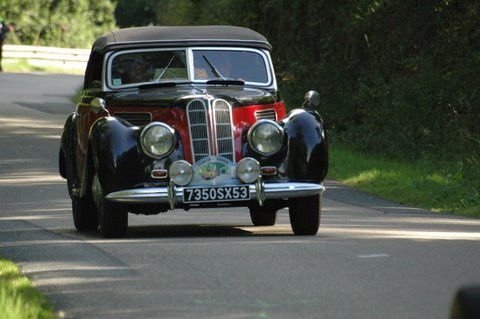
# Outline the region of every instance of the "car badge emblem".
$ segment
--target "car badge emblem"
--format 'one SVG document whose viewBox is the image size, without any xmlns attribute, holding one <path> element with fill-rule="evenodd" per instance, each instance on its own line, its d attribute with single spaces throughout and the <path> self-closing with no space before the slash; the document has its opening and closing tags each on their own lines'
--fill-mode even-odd
<svg viewBox="0 0 480 319">
<path fill-rule="evenodd" d="M 218 161 L 212 161 L 202 164 L 199 168 L 199 175 L 205 180 L 211 180 L 221 175 L 228 174 L 226 175 L 230 174 L 230 167 L 225 163 Z"/>
<path fill-rule="evenodd" d="M 212 157 L 207 159 L 205 158 L 203 162 L 197 163 L 199 164 L 198 169 L 198 175 L 203 179 L 208 181 L 214 179 L 219 176 L 224 175 L 230 175 L 230 161 L 219 156 L 217 157 Z"/>
</svg>

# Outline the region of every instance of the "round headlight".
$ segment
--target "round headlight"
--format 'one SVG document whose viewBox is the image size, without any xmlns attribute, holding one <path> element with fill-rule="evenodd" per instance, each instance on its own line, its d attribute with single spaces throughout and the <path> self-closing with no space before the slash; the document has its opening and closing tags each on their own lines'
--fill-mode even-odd
<svg viewBox="0 0 480 319">
<path fill-rule="evenodd" d="M 238 163 L 236 167 L 236 172 L 237 176 L 242 182 L 247 183 L 251 183 L 255 182 L 260 175 L 261 174 L 259 162 L 252 158 L 246 157 L 248 158 L 244 158 L 240 161 Z"/>
<path fill-rule="evenodd" d="M 170 177 L 176 185 L 183 186 L 189 184 L 192 179 L 193 175 L 193 170 L 191 165 L 187 162 L 183 160 L 178 160 L 171 164 L 169 168 L 169 175 Z"/>
<path fill-rule="evenodd" d="M 283 144 L 283 140 L 284 132 L 282 128 L 275 122 L 270 120 L 259 120 L 251 127 L 247 135 L 249 144 L 255 151 L 263 155 L 269 155 L 278 152 L 281 148 Z"/>
<path fill-rule="evenodd" d="M 158 122 L 153 122 L 146 126 L 143 130 L 141 134 L 141 142 L 142 148 L 144 152 L 153 157 L 160 157 L 164 156 L 170 152 L 174 148 L 175 139 L 174 130 L 166 124 Z"/>
</svg>

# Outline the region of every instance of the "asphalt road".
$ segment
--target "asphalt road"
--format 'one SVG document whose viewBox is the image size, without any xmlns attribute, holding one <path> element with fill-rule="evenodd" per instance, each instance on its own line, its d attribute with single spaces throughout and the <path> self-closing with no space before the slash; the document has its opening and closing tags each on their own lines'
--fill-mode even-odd
<svg viewBox="0 0 480 319">
<path fill-rule="evenodd" d="M 82 78 L 74 76 L 30 74 L 0 74 L 0 254 L 17 262 L 34 283 L 66 318 L 446 318 L 455 290 L 462 285 L 480 283 L 480 221 L 424 211 L 381 200 L 332 182 L 327 184 L 320 233 L 315 237 L 294 237 L 289 226 L 287 211 L 283 210 L 275 227 L 252 227 L 246 209 L 193 210 L 189 212 L 178 211 L 150 217 L 130 215 L 130 228 L 126 239 L 106 240 L 94 233 L 78 233 L 74 230 L 65 182 L 57 173 L 57 153 L 63 121 L 74 108 L 69 98 L 81 84 Z"/>
</svg>

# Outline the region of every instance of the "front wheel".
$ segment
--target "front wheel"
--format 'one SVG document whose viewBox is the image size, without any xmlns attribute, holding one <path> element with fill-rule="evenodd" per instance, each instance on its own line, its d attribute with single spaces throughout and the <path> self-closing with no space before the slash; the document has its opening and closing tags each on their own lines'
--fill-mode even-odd
<svg viewBox="0 0 480 319">
<path fill-rule="evenodd" d="M 98 225 L 98 221 L 96 213 L 95 205 L 91 196 L 89 196 L 82 198 L 76 196 L 72 196 L 72 212 L 74 224 L 75 228 L 79 231 L 93 231 L 97 229 Z"/>
<path fill-rule="evenodd" d="M 102 235 L 107 238 L 115 238 L 122 237 L 126 234 L 128 227 L 128 213 L 125 207 L 119 204 L 112 203 L 105 199 L 105 195 L 98 178 L 96 174 L 93 181 L 93 187 L 95 195 L 95 202 L 97 206 L 99 230 Z"/>
<path fill-rule="evenodd" d="M 250 210 L 250 214 L 252 222 L 254 226 L 271 226 L 275 225 L 276 220 L 277 216 L 277 211 L 273 209 L 263 208 L 251 208 Z"/>
<path fill-rule="evenodd" d="M 289 202 L 289 213 L 291 226 L 293 231 L 295 235 L 316 235 L 318 231 L 320 223 L 321 205 L 321 200 L 320 195 L 315 195 L 307 197 L 290 199 Z"/>
</svg>

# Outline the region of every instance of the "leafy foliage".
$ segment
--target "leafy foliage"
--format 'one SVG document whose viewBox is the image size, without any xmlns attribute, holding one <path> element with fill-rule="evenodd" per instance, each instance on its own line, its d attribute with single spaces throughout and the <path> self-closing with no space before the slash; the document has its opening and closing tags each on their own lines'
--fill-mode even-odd
<svg viewBox="0 0 480 319">
<path fill-rule="evenodd" d="M 274 48 L 273 56 L 280 88 L 287 103 L 292 106 L 301 104 L 305 92 L 310 89 L 317 89 L 323 97 L 320 111 L 330 129 L 333 141 L 364 152 L 375 152 L 390 158 L 409 161 L 423 159 L 436 162 L 459 163 L 452 166 L 450 174 L 461 174 L 469 185 L 474 200 L 479 201 L 478 188 L 480 181 L 480 89 L 480 2 L 473 0 L 366 0 L 328 1 L 247 0 L 239 1 L 184 0 L 142 1 L 123 0 L 118 3 L 149 3 L 155 16 L 155 25 L 192 25 L 229 24 L 249 27 L 265 35 L 271 42 Z"/>
<path fill-rule="evenodd" d="M 148 0 L 120 0 L 116 12 L 122 6 L 148 8 L 157 25 L 185 25 L 230 24 L 250 27 L 266 35 L 273 44 L 277 75 L 288 101 L 299 104 L 306 89 L 317 88 L 323 95 L 322 112 L 333 129 L 357 146 L 359 137 L 362 141 L 360 148 L 367 150 L 379 150 L 398 157 L 400 151 L 407 157 L 415 157 L 425 152 L 436 151 L 438 146 L 447 144 L 452 150 L 478 147 L 478 127 L 474 127 L 471 115 L 478 110 L 479 86 L 475 78 L 478 74 L 480 58 L 480 5 L 478 1 L 428 0 L 372 0 L 335 2 L 302 0 L 298 1 L 274 0 L 253 1 L 167 0 L 160 1 Z M 123 23 L 129 26 L 135 23 Z"/>
<path fill-rule="evenodd" d="M 261 32 L 271 41 L 278 82 L 285 101 L 291 106 L 300 106 L 305 92 L 310 89 L 317 89 L 322 97 L 320 111 L 331 131 L 332 141 L 365 152 L 375 152 L 394 159 L 410 161 L 420 159 L 461 164 L 452 166 L 452 174 L 462 174 L 470 184 L 474 200 L 478 200 L 478 187 L 480 179 L 480 84 L 480 2 L 475 0 L 349 0 L 342 1 L 280 0 L 116 0 L 115 17 L 120 27 L 147 25 L 200 25 L 219 24 L 245 26 Z M 0 12 L 7 20 L 16 22 L 19 39 L 25 43 L 70 46 L 89 46 L 96 36 L 114 26 L 113 16 L 114 8 L 113 0 L 0 0 Z"/>
<path fill-rule="evenodd" d="M 115 27 L 115 20 L 113 14 L 115 6 L 113 0 L 38 0 L 34 1 L 26 0 L 0 0 L 0 15 L 9 22 L 15 24 L 15 31 L 10 40 L 12 42 L 16 41 L 23 44 L 44 45 L 67 47 L 89 47 L 97 36 Z"/>
</svg>

